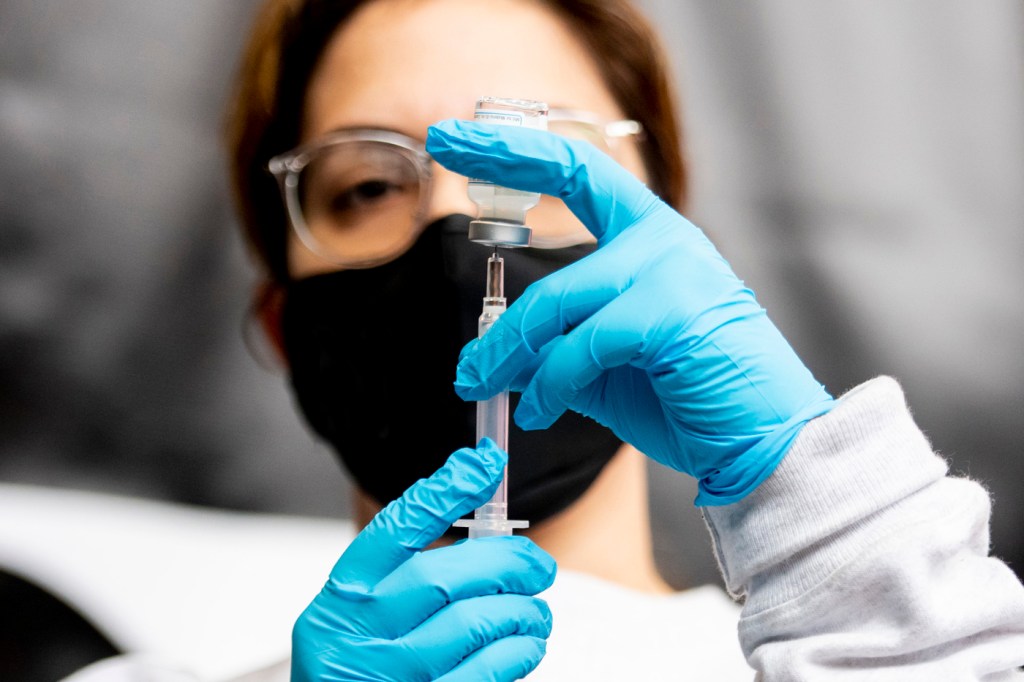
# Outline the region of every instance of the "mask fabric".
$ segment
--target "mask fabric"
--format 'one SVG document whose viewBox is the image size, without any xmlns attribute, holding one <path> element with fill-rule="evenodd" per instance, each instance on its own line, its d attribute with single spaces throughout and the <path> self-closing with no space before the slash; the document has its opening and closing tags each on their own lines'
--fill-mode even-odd
<svg viewBox="0 0 1024 682">
<path fill-rule="evenodd" d="M 414 482 L 433 473 L 454 450 L 475 444 L 475 403 L 460 400 L 453 391 L 454 369 L 462 346 L 475 336 L 484 292 L 486 260 L 492 249 L 468 241 L 469 216 L 451 215 L 430 224 L 406 253 L 380 267 L 320 274 L 288 284 L 282 320 L 285 348 L 295 397 L 310 426 L 333 446 L 358 486 L 383 505 L 400 496 Z M 547 430 L 524 432 L 509 421 L 509 517 L 538 523 L 565 509 L 585 492 L 621 444 L 609 429 L 570 411 Z M 504 250 L 507 299 L 511 305 L 527 285 L 595 250 L 594 244 L 558 249 Z M 519 398 L 513 393 L 509 411 L 514 410 Z"/>
</svg>

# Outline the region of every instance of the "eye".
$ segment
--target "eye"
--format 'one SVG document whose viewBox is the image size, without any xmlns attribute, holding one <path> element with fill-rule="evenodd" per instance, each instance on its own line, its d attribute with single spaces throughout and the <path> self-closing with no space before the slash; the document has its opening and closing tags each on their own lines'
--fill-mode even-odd
<svg viewBox="0 0 1024 682">
<path fill-rule="evenodd" d="M 335 212 L 343 212 L 371 208 L 376 205 L 387 200 L 390 196 L 402 192 L 404 188 L 400 185 L 383 179 L 371 179 L 359 183 L 353 186 L 337 192 L 331 197 L 330 204 L 331 210 Z"/>
</svg>

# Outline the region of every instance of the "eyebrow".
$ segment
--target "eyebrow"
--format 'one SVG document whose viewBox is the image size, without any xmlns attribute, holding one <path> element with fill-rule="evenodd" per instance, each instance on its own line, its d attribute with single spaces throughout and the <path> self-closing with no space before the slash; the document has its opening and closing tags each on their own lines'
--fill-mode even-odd
<svg viewBox="0 0 1024 682">
<path fill-rule="evenodd" d="M 413 134 L 408 130 L 404 130 L 400 128 L 385 125 L 365 123 L 363 124 L 356 123 L 333 127 L 309 139 L 316 139 L 339 132 L 347 132 L 361 130 L 375 130 L 396 133 L 420 142 L 425 142 L 425 136 L 417 134 Z"/>
</svg>

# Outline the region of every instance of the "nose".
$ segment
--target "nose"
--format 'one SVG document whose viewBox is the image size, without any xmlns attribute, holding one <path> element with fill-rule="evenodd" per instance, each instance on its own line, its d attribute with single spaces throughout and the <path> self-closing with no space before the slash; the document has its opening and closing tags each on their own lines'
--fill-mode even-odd
<svg viewBox="0 0 1024 682">
<path fill-rule="evenodd" d="M 444 216 L 457 213 L 476 216 L 476 206 L 469 198 L 467 193 L 468 181 L 466 177 L 454 173 L 443 168 L 438 163 L 432 163 L 432 187 L 427 210 L 427 222 L 431 222 Z"/>
</svg>

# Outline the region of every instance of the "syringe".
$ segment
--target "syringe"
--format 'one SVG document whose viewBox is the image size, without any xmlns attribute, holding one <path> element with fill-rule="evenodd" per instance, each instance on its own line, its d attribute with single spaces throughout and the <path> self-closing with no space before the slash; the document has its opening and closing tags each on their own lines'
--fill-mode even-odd
<svg viewBox="0 0 1024 682">
<path fill-rule="evenodd" d="M 508 470 L 507 464 L 502 479 L 492 499 L 474 511 L 474 518 L 458 520 L 454 525 L 468 528 L 470 538 L 512 535 L 513 530 L 529 527 L 528 521 L 508 520 L 507 482 Z M 508 451 L 508 417 L 509 392 L 507 389 L 487 400 L 477 402 L 476 442 L 485 437 L 491 438 L 503 451 Z M 487 260 L 487 276 L 483 310 L 478 323 L 478 336 L 482 338 L 505 310 L 507 304 L 504 295 L 504 263 L 495 246 L 494 254 Z"/>
<path fill-rule="evenodd" d="M 507 308 L 504 293 L 504 261 L 498 255 L 498 247 L 509 248 L 529 247 L 533 232 L 525 224 L 525 213 L 540 200 L 540 194 L 505 188 L 493 182 L 470 178 L 468 186 L 468 195 L 478 208 L 478 217 L 469 224 L 468 236 L 471 241 L 495 248 L 487 263 L 487 275 L 483 309 L 478 325 L 478 336 L 482 338 Z M 476 121 L 546 130 L 547 126 L 548 107 L 546 103 L 530 100 L 484 97 L 477 100 L 474 115 Z M 508 466 L 492 499 L 476 510 L 473 519 L 458 520 L 454 525 L 468 528 L 470 538 L 512 535 L 513 529 L 528 528 L 528 521 L 508 520 Z M 508 419 L 509 391 L 505 391 L 477 404 L 477 442 L 484 437 L 491 438 L 503 451 L 508 452 Z"/>
</svg>

